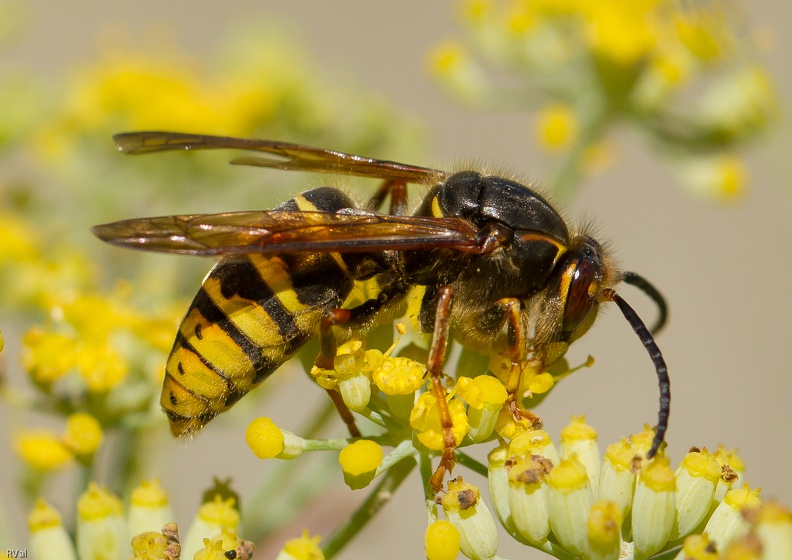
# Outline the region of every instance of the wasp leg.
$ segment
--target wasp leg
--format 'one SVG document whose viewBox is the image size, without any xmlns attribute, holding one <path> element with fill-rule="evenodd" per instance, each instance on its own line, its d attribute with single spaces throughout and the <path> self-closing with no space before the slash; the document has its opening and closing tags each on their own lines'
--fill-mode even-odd
<svg viewBox="0 0 792 560">
<path fill-rule="evenodd" d="M 407 192 L 406 181 L 395 179 L 385 179 L 377 190 L 367 203 L 366 207 L 371 210 L 377 210 L 383 205 L 386 197 L 390 194 L 391 200 L 389 213 L 392 215 L 402 215 L 406 212 L 407 198 Z"/>
<path fill-rule="evenodd" d="M 444 437 L 444 447 L 440 463 L 430 479 L 430 484 L 435 491 L 439 491 L 443 485 L 445 474 L 453 469 L 456 461 L 455 452 L 456 443 L 453 431 L 453 425 L 446 399 L 446 390 L 441 383 L 443 362 L 449 339 L 449 322 L 453 300 L 453 287 L 445 286 L 438 290 L 438 302 L 435 314 L 434 330 L 427 363 L 427 371 L 431 378 L 432 387 L 436 398 Z"/>
<path fill-rule="evenodd" d="M 334 362 L 337 352 L 337 340 L 332 331 L 332 326 L 343 325 L 353 328 L 360 328 L 374 319 L 383 307 L 403 297 L 408 292 L 408 287 L 402 282 L 396 281 L 383 288 L 377 299 L 370 299 L 350 309 L 334 308 L 327 311 L 320 323 L 319 330 L 320 351 L 315 361 L 315 365 L 320 368 L 330 370 L 334 368 Z M 337 391 L 330 389 L 326 389 L 329 395 L 352 437 L 360 437 L 361 434 L 355 423 L 354 417 Z"/>
<path fill-rule="evenodd" d="M 323 369 L 330 370 L 334 368 L 334 361 L 337 351 L 337 340 L 332 331 L 333 326 L 347 323 L 351 316 L 350 310 L 336 308 L 327 311 L 320 323 L 319 330 L 320 351 L 315 361 L 315 366 Z M 349 432 L 351 437 L 361 437 L 361 433 L 356 425 L 354 417 L 349 409 L 343 401 L 339 392 L 334 389 L 326 389 L 327 392 Z"/>
<path fill-rule="evenodd" d="M 539 417 L 522 407 L 519 392 L 523 366 L 525 358 L 526 342 L 527 337 L 521 317 L 521 304 L 518 298 L 503 298 L 496 303 L 501 307 L 508 321 L 509 327 L 509 335 L 507 352 L 511 363 L 511 367 L 507 377 L 506 386 L 508 396 L 507 405 L 515 420 L 528 420 L 536 429 L 541 429 L 543 423 Z"/>
</svg>

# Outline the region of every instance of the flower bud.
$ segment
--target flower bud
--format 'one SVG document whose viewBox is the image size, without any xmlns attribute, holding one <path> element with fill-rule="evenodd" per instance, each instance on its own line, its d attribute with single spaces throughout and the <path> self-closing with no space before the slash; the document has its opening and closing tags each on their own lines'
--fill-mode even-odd
<svg viewBox="0 0 792 560">
<path fill-rule="evenodd" d="M 455 526 L 450 521 L 444 520 L 437 520 L 430 524 L 427 528 L 425 535 L 425 542 L 426 556 L 427 560 L 455 560 L 460 550 L 461 537 Z"/>
<path fill-rule="evenodd" d="M 97 420 L 89 414 L 85 413 L 74 413 L 69 416 L 67 420 L 65 433 L 62 438 L 63 444 L 79 459 L 84 462 L 89 461 L 102 443 L 103 439 L 103 434 L 101 426 Z"/>
<path fill-rule="evenodd" d="M 530 543 L 536 546 L 542 545 L 550 531 L 549 490 L 547 483 L 547 476 L 553 468 L 553 464 L 547 459 L 538 456 L 518 457 L 509 460 L 510 466 L 508 473 L 508 502 L 512 523 L 519 533 Z"/>
<path fill-rule="evenodd" d="M 593 501 L 593 497 L 587 471 L 583 464 L 574 458 L 562 460 L 549 474 L 547 480 L 549 488 L 548 504 L 551 529 L 561 546 L 574 554 L 581 555 L 587 550 L 588 543 L 587 520 Z"/>
<path fill-rule="evenodd" d="M 709 511 L 710 507 L 721 473 L 721 469 L 714 457 L 705 448 L 701 451 L 693 451 L 687 454 L 676 470 L 677 487 L 675 500 L 677 512 L 677 520 L 670 536 L 671 540 L 678 540 L 693 531 L 705 517 Z"/>
<path fill-rule="evenodd" d="M 599 500 L 592 505 L 587 521 L 588 543 L 588 560 L 615 560 L 619 558 L 621 547 L 621 529 L 623 520 L 621 506 L 612 501 L 604 500 Z"/>
<path fill-rule="evenodd" d="M 775 501 L 770 501 L 759 509 L 754 531 L 761 541 L 763 550 L 764 558 L 770 559 L 781 558 L 787 559 L 792 558 L 792 512 Z"/>
<path fill-rule="evenodd" d="M 750 526 L 748 522 L 742 515 L 743 510 L 756 508 L 761 505 L 761 500 L 758 495 L 762 489 L 751 490 L 746 483 L 742 488 L 729 491 L 710 517 L 706 525 L 705 530 L 719 550 L 724 550 L 733 540 L 741 538 L 748 533 Z"/>
<path fill-rule="evenodd" d="M 509 456 L 519 455 L 524 456 L 537 455 L 545 458 L 551 461 L 555 465 L 560 464 L 560 455 L 554 443 L 547 432 L 543 430 L 532 430 L 523 432 L 513 438 L 509 444 Z"/>
<path fill-rule="evenodd" d="M 225 500 L 216 494 L 213 501 L 202 504 L 197 512 L 182 544 L 182 558 L 191 558 L 200 550 L 205 547 L 204 540 L 222 532 L 224 528 L 235 532 L 238 528 L 240 520 L 238 511 L 236 509 L 235 501 L 232 497 Z"/>
<path fill-rule="evenodd" d="M 276 458 L 283 459 L 292 459 L 300 455 L 305 450 L 305 440 L 285 430 L 281 430 L 270 418 L 260 417 L 251 422 L 245 432 L 246 442 L 256 456 L 262 459 Z"/>
<path fill-rule="evenodd" d="M 28 430 L 19 433 L 14 437 L 15 449 L 22 460 L 39 472 L 46 472 L 58 470 L 68 465 L 74 456 L 57 435 L 47 430 Z"/>
<path fill-rule="evenodd" d="M 693 534 L 688 536 L 683 542 L 682 549 L 674 560 L 719 560 L 719 556 L 716 547 L 705 532 L 704 534 Z"/>
<path fill-rule="evenodd" d="M 81 560 L 123 560 L 127 558 L 130 546 L 122 509 L 121 501 L 115 496 L 92 482 L 88 488 L 79 498 L 77 504 L 77 549 Z"/>
<path fill-rule="evenodd" d="M 585 423 L 585 416 L 574 416 L 569 425 L 562 429 L 560 436 L 560 453 L 562 458 L 569 459 L 574 455 L 585 467 L 588 475 L 594 499 L 597 498 L 602 462 L 596 439 L 597 434 L 593 427 Z"/>
<path fill-rule="evenodd" d="M 173 521 L 174 516 L 169 503 L 167 494 L 159 485 L 157 479 L 150 481 L 145 480 L 132 491 L 128 519 L 128 533 L 130 538 L 142 533 L 150 531 L 159 531 L 164 525 Z"/>
<path fill-rule="evenodd" d="M 376 474 L 378 468 L 382 465 L 383 457 L 383 451 L 380 445 L 370 440 L 361 439 L 351 443 L 342 449 L 339 455 L 339 461 L 343 470 L 345 483 L 353 490 L 364 488 L 372 481 Z"/>
<path fill-rule="evenodd" d="M 635 460 L 638 455 L 634 448 L 630 445 L 626 439 L 622 439 L 621 441 L 610 445 L 606 450 L 600 475 L 598 498 L 600 499 L 612 501 L 620 507 L 622 516 L 626 518 L 632 503 L 636 476 L 635 472 Z"/>
<path fill-rule="evenodd" d="M 636 488 L 632 508 L 632 521 L 633 541 L 637 550 L 648 556 L 660 550 L 668 540 L 673 524 L 676 512 L 675 503 L 676 481 L 674 471 L 670 468 L 668 458 L 658 456 L 642 469 Z"/>
<path fill-rule="evenodd" d="M 468 421 L 470 425 L 469 437 L 475 442 L 485 441 L 493 432 L 497 423 L 502 407 L 508 396 L 506 389 L 500 381 L 491 375 L 481 375 L 475 378 L 461 377 L 457 383 L 457 393 L 468 405 Z"/>
<path fill-rule="evenodd" d="M 319 544 L 321 537 L 318 535 L 311 537 L 307 529 L 305 529 L 301 536 L 287 541 L 275 560 L 324 560 L 324 556 Z"/>
<path fill-rule="evenodd" d="M 508 455 L 508 446 L 504 443 L 500 443 L 498 447 L 494 448 L 488 455 L 488 484 L 489 496 L 497 517 L 510 534 L 514 534 L 516 531 L 513 524 L 508 495 L 509 491 L 508 474 L 506 466 L 506 462 Z"/>
<path fill-rule="evenodd" d="M 30 557 L 39 560 L 76 560 L 76 555 L 74 547 L 65 528 L 63 527 L 60 514 L 40 498 L 28 517 Z"/>
<path fill-rule="evenodd" d="M 494 520 L 488 508 L 482 500 L 478 489 L 473 485 L 463 482 L 462 477 L 448 481 L 448 491 L 443 497 L 441 503 L 447 519 L 452 523 L 459 533 L 460 537 L 460 548 L 463 554 L 472 560 L 487 560 L 495 554 L 498 542 L 497 531 Z"/>
</svg>

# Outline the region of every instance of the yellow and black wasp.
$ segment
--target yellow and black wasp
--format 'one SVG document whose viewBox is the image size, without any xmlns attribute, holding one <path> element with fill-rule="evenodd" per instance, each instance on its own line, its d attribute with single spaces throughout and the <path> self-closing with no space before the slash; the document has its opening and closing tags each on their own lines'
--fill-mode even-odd
<svg viewBox="0 0 792 560">
<path fill-rule="evenodd" d="M 161 402 L 176 436 L 197 431 L 267 378 L 312 337 L 319 336 L 321 350 L 316 364 L 330 369 L 336 348 L 333 326 L 366 330 L 384 313 L 409 297 L 420 297 L 417 324 L 432 337 L 426 368 L 438 401 L 445 434 L 445 452 L 432 483 L 439 488 L 446 471 L 454 466 L 454 441 L 441 378 L 446 348 L 451 337 L 476 351 L 505 351 L 515 366 L 530 358 L 546 368 L 562 357 L 570 344 L 592 327 L 600 302 L 615 302 L 648 351 L 660 381 L 660 414 L 649 458 L 659 451 L 669 419 L 670 388 L 666 364 L 648 328 L 614 288 L 621 281 L 637 286 L 655 301 L 661 313 L 655 331 L 665 323 L 665 300 L 651 284 L 635 273 L 618 271 L 601 244 L 585 233 L 572 232 L 551 204 L 531 188 L 507 178 L 470 171 L 453 173 L 282 142 L 166 132 L 131 132 L 114 136 L 118 149 L 130 155 L 174 150 L 235 149 L 262 152 L 268 156 L 239 157 L 231 163 L 284 169 L 355 175 L 379 179 L 383 182 L 365 208 L 357 207 L 347 195 L 332 186 L 311 189 L 271 210 L 131 219 L 94 227 L 94 234 L 109 243 L 149 251 L 219 257 L 185 315 L 167 362 Z M 380 286 L 377 297 L 346 309 L 342 306 L 356 283 L 372 279 Z M 519 366 L 507 383 L 510 411 L 516 416 L 533 417 L 519 404 Z M 413 214 L 407 214 L 406 184 L 427 184 L 428 192 Z M 390 213 L 378 212 L 390 195 Z M 353 432 L 354 425 L 335 398 Z"/>
</svg>

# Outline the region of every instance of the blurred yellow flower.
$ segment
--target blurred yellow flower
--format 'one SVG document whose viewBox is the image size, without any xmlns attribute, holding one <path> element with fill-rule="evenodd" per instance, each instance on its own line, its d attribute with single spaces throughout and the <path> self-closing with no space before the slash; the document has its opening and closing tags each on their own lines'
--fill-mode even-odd
<svg viewBox="0 0 792 560">
<path fill-rule="evenodd" d="M 97 450 L 101 444 L 104 438 L 101 426 L 97 420 L 91 415 L 86 413 L 79 412 L 70 415 L 67 419 L 65 431 L 62 440 L 65 446 L 75 455 L 90 458 Z"/>
<path fill-rule="evenodd" d="M 72 453 L 62 442 L 60 437 L 51 431 L 40 430 L 28 430 L 17 433 L 14 439 L 15 449 L 19 457 L 30 466 L 38 471 L 45 472 L 57 470 L 62 468 L 69 464 L 73 457 Z"/>
<path fill-rule="evenodd" d="M 578 133 L 578 119 L 573 109 L 566 104 L 554 103 L 541 108 L 537 114 L 536 137 L 539 145 L 551 152 L 558 152 L 566 150 L 576 140 Z"/>
</svg>

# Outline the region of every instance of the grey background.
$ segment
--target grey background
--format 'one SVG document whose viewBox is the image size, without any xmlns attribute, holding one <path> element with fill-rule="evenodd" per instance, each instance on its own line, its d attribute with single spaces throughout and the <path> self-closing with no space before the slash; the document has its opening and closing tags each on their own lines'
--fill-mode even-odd
<svg viewBox="0 0 792 560">
<path fill-rule="evenodd" d="M 667 168 L 650 156 L 628 131 L 619 135 L 621 157 L 616 168 L 591 179 L 568 208 L 568 216 L 592 216 L 603 238 L 610 239 L 624 268 L 642 273 L 662 290 L 671 304 L 671 322 L 658 341 L 669 364 L 674 389 L 668 453 L 677 462 L 691 445 L 715 447 L 720 442 L 739 449 L 747 464 L 750 484 L 766 488 L 762 495 L 792 503 L 788 464 L 792 456 L 790 349 L 792 297 L 792 270 L 789 186 L 789 126 L 785 121 L 768 140 L 749 152 L 751 187 L 743 202 L 730 206 L 706 206 L 679 189 Z M 429 135 L 426 160 L 413 162 L 440 167 L 471 158 L 498 163 L 539 181 L 549 168 L 531 140 L 531 115 L 475 113 L 453 104 L 428 81 L 423 71 L 426 52 L 442 38 L 455 35 L 454 3 L 413 1 L 378 3 L 352 0 L 313 2 L 239 0 L 231 3 L 191 0 L 116 2 L 30 0 L 30 33 L 24 43 L 9 52 L 40 72 L 55 72 L 97 56 L 97 34 L 111 24 L 125 26 L 133 36 L 158 24 L 171 32 L 173 43 L 196 53 L 210 53 L 221 34 L 252 17 L 281 19 L 298 31 L 324 72 L 342 82 L 388 93 L 391 101 L 424 121 Z M 584 413 L 599 432 L 603 446 L 656 419 L 657 391 L 651 364 L 624 319 L 612 308 L 571 351 L 573 363 L 591 353 L 598 359 L 595 367 L 560 385 L 538 411 L 555 437 L 572 414 Z M 232 474 L 243 489 L 267 469 L 246 450 L 240 433 L 215 431 L 188 445 L 173 445 L 162 481 L 171 494 L 181 524 L 190 520 L 208 473 Z M 421 558 L 425 518 L 419 481 L 411 478 L 380 518 L 376 520 L 341 558 Z M 792 2 L 765 0 L 747 4 L 750 24 L 775 30 L 776 48 L 765 57 L 786 108 L 789 102 Z M 288 536 L 295 536 L 303 526 L 326 535 L 349 503 L 349 493 L 342 490 L 316 504 Z M 286 421 L 290 407 L 308 407 L 299 376 L 284 374 L 280 383 L 293 386 L 291 399 L 282 400 L 283 410 L 266 410 L 267 415 Z M 637 292 L 622 291 L 649 322 L 654 310 Z M 14 501 L 7 460 L 3 460 L 0 485 L 4 501 Z M 511 557 L 543 557 L 538 553 L 507 545 L 505 538 L 500 554 Z M 273 557 L 281 539 L 256 557 Z M 390 154 L 368 154 L 387 159 Z"/>
</svg>

